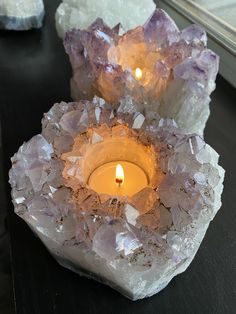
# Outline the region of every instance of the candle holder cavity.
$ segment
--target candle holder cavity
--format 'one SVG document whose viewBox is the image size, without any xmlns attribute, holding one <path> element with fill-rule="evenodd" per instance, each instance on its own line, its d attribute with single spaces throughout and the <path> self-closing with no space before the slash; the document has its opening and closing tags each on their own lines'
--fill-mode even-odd
<svg viewBox="0 0 236 314">
<path fill-rule="evenodd" d="M 200 136 L 193 134 L 184 134 L 177 126 L 174 121 L 161 119 L 154 111 L 145 116 L 138 112 L 130 113 L 118 111 L 101 99 L 96 98 L 92 101 L 81 101 L 77 103 L 65 103 L 55 104 L 42 120 L 42 134 L 37 135 L 22 145 L 12 159 L 12 168 L 9 175 L 12 188 L 12 197 L 16 213 L 27 223 L 43 242 L 51 253 L 60 264 L 78 273 L 95 279 L 109 285 L 129 298 L 134 300 L 153 295 L 163 289 L 174 276 L 184 271 L 191 262 L 198 249 L 210 222 L 214 217 L 221 205 L 224 171 L 218 164 L 218 155 Z M 124 193 L 115 195 L 97 192 L 91 188 L 89 179 L 96 169 L 107 163 L 121 161 L 128 162 L 143 170 L 147 178 L 146 185 L 129 196 Z M 109 186 L 112 182 L 101 182 L 101 184 Z M 140 176 L 133 180 L 140 181 Z"/>
<path fill-rule="evenodd" d="M 118 122 L 111 126 L 106 123 L 99 126 L 89 128 L 83 133 L 74 138 L 74 142 L 73 149 L 69 152 L 62 154 L 61 158 L 66 163 L 63 172 L 63 176 L 65 180 L 65 184 L 73 189 L 80 196 L 79 190 L 81 189 L 86 195 L 91 193 L 88 182 L 94 171 L 103 165 L 113 162 L 124 162 L 136 165 L 145 173 L 147 180 L 147 189 L 151 191 L 157 188 L 162 177 L 161 172 L 158 166 L 157 156 L 151 138 L 144 136 L 140 130 L 138 131 Z M 105 191 L 108 185 L 115 184 L 115 173 L 111 182 L 99 182 L 98 190 L 103 189 Z M 111 197 L 105 194 L 99 196 L 104 200 L 108 200 L 112 201 Z M 123 191 L 114 190 L 114 195 Z M 135 189 L 139 182 L 133 183 Z M 95 203 L 95 207 L 99 207 L 98 203 Z"/>
<path fill-rule="evenodd" d="M 215 80 L 219 65 L 219 59 L 217 55 L 207 48 L 207 37 L 205 32 L 200 26 L 192 25 L 180 31 L 173 20 L 162 9 L 157 9 L 143 26 L 139 26 L 121 35 L 121 26 L 110 28 L 99 18 L 85 30 L 74 30 L 67 32 L 64 42 L 65 48 L 69 56 L 73 71 L 73 76 L 71 82 L 72 97 L 76 100 L 85 99 L 92 99 L 94 95 L 101 97 L 115 106 L 123 97 L 129 95 L 136 105 L 139 111 L 145 113 L 150 110 L 157 112 L 164 118 L 172 118 L 187 132 L 194 132 L 202 134 L 210 112 L 209 108 L 210 96 L 215 87 Z"/>
</svg>

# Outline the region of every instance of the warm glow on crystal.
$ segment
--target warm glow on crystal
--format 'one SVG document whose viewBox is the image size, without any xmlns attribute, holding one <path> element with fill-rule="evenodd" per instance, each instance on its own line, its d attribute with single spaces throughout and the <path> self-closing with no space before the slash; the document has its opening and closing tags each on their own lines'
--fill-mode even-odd
<svg viewBox="0 0 236 314">
<path fill-rule="evenodd" d="M 135 72 L 135 76 L 137 80 L 141 80 L 143 73 L 142 75 L 142 70 L 140 68 L 136 68 Z"/>
<path fill-rule="evenodd" d="M 116 182 L 119 186 L 123 184 L 124 182 L 124 172 L 123 168 L 119 163 L 116 167 L 116 179 L 115 177 Z"/>
</svg>

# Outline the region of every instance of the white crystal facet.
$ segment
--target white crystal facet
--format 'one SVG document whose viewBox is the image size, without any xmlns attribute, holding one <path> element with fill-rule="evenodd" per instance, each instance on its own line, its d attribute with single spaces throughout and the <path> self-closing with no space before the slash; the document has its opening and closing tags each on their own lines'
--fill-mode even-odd
<svg viewBox="0 0 236 314">
<path fill-rule="evenodd" d="M 119 23 L 121 23 L 125 30 L 132 28 L 144 23 L 145 21 L 155 8 L 155 5 L 152 0 L 141 0 L 143 1 L 131 0 L 127 1 L 123 0 L 118 1 L 110 0 L 103 0 L 99 1 L 91 0 L 63 0 L 63 1 L 58 8 L 56 14 L 56 25 L 59 36 L 63 38 L 66 32 L 74 28 L 86 29 L 93 21 L 99 17 L 103 19 L 110 27 L 114 27 Z"/>
</svg>

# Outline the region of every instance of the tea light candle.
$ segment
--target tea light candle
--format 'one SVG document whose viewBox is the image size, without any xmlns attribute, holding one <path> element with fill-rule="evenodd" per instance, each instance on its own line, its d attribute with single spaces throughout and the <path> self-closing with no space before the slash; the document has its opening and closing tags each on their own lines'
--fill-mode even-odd
<svg viewBox="0 0 236 314">
<path fill-rule="evenodd" d="M 141 80 L 143 75 L 142 71 L 138 66 L 135 71 L 135 77 L 137 80 Z"/>
<path fill-rule="evenodd" d="M 147 176 L 144 171 L 140 167 L 133 163 L 125 161 L 116 161 L 107 163 L 95 169 L 90 176 L 88 181 L 88 185 L 95 191 L 100 194 L 105 194 L 117 196 L 131 196 L 138 192 L 144 188 L 148 185 L 148 180 Z"/>
</svg>

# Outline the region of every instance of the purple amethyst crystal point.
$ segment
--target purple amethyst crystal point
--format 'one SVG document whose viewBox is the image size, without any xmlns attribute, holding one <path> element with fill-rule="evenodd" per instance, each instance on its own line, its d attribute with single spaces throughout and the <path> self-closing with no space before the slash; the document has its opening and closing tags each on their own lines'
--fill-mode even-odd
<svg viewBox="0 0 236 314">
<path fill-rule="evenodd" d="M 116 30 L 112 30 L 104 23 L 102 19 L 98 18 L 87 30 L 73 30 L 67 33 L 64 40 L 64 46 L 70 58 L 71 64 L 80 71 L 76 72 L 71 82 L 74 99 L 82 98 L 91 99 L 93 96 L 96 89 L 92 88 L 94 83 L 99 76 L 103 68 L 105 69 L 108 62 L 107 55 L 109 47 L 115 44 L 118 37 Z"/>
<path fill-rule="evenodd" d="M 115 38 L 116 36 L 117 38 L 116 32 L 111 29 L 104 23 L 102 19 L 98 18 L 88 29 L 87 32 L 84 32 L 84 37 L 82 41 L 84 48 L 88 54 L 89 59 L 96 63 L 103 63 L 107 62 L 107 51 L 112 44 L 114 44 Z"/>
<path fill-rule="evenodd" d="M 217 55 L 210 50 L 203 50 L 197 58 L 193 59 L 188 59 L 184 60 L 181 64 L 177 65 L 174 70 L 174 78 L 180 78 L 183 80 L 187 81 L 190 85 L 196 83 L 196 85 L 203 88 L 207 88 L 210 83 L 214 82 L 218 71 L 219 63 L 219 59 Z M 213 88 L 211 83 L 209 88 Z"/>
<path fill-rule="evenodd" d="M 144 25 L 144 29 L 145 39 L 148 43 L 152 43 L 160 47 L 167 45 L 169 45 L 174 42 L 177 41 L 179 34 L 179 30 L 176 24 L 175 23 L 165 11 L 161 9 L 156 9 L 153 14 Z"/>
<path fill-rule="evenodd" d="M 188 44 L 191 44 L 197 46 L 201 46 L 206 47 L 207 45 L 207 37 L 206 33 L 204 29 L 198 25 L 193 24 L 182 30 L 180 34 L 180 38 L 185 40 Z"/>
<path fill-rule="evenodd" d="M 90 61 L 91 64 L 95 63 L 102 64 L 107 63 L 107 52 L 109 47 L 114 44 L 117 37 L 116 31 L 111 29 L 104 23 L 102 19 L 98 18 L 95 22 L 91 24 L 87 30 L 74 30 L 67 32 L 65 38 L 64 43 L 67 53 L 71 56 L 75 58 L 80 55 L 82 61 L 82 56 L 86 60 Z"/>
<path fill-rule="evenodd" d="M 88 113 L 86 109 L 81 110 L 71 111 L 69 112 L 64 114 L 60 121 L 60 125 L 64 131 L 65 131 L 71 135 L 73 135 L 84 130 L 88 127 Z"/>
<path fill-rule="evenodd" d="M 113 221 L 109 224 L 101 226 L 96 233 L 93 239 L 93 249 L 98 255 L 106 260 L 111 263 L 113 263 L 114 259 L 118 256 L 122 254 L 126 256 L 131 254 L 141 246 L 141 244 L 138 239 L 132 231 L 124 224 L 118 221 Z"/>
<path fill-rule="evenodd" d="M 64 46 L 67 53 L 69 54 L 71 62 L 72 61 L 77 62 L 78 65 L 82 65 L 85 57 L 84 56 L 84 50 L 81 41 L 82 32 L 79 30 L 72 30 L 72 31 L 67 33 L 64 40 Z"/>
<path fill-rule="evenodd" d="M 212 88 L 216 85 L 214 84 L 219 68 L 219 56 L 217 55 L 212 51 L 208 49 L 207 49 L 203 51 L 202 51 L 197 61 L 198 66 L 201 67 L 202 70 L 205 70 L 207 77 L 206 79 L 208 83 L 208 85 L 214 85 L 210 87 Z"/>
<path fill-rule="evenodd" d="M 167 175 L 163 181 L 159 188 L 159 194 L 161 199 L 166 207 L 174 207 L 179 206 L 186 210 L 195 206 L 199 199 L 200 195 L 199 191 L 195 188 L 195 184 L 193 179 L 192 181 L 187 174 L 181 174 Z"/>
<path fill-rule="evenodd" d="M 20 150 L 16 153 L 12 159 L 12 162 L 16 162 L 16 166 L 11 172 L 12 184 L 13 184 L 20 189 L 22 182 L 20 175 L 21 171 L 25 172 L 26 176 L 30 181 L 33 189 L 35 192 L 40 191 L 44 183 L 47 181 L 48 173 L 47 165 L 51 158 L 53 151 L 52 145 L 48 143 L 42 135 L 37 135 L 28 142 L 23 144 Z"/>
<path fill-rule="evenodd" d="M 172 278 L 182 272 L 188 267 L 196 253 L 208 227 L 221 205 L 221 197 L 223 186 L 224 171 L 218 164 L 218 155 L 199 135 L 187 134 L 179 128 L 174 120 L 161 118 L 156 111 L 150 111 L 144 116 L 140 109 L 140 105 L 129 94 L 118 103 L 117 108 L 99 98 L 89 101 L 56 104 L 44 116 L 42 123 L 42 134 L 37 135 L 22 145 L 12 159 L 12 166 L 9 175 L 15 212 L 32 228 L 55 258 L 61 265 L 81 274 L 88 275 L 111 286 L 133 300 L 144 298 L 159 292 L 170 282 Z M 147 184 L 131 195 L 122 194 L 121 190 L 117 189 L 117 195 L 100 193 L 91 187 L 90 180 L 91 176 L 99 167 L 111 162 L 124 160 L 136 165 L 144 171 L 147 177 Z M 207 58 L 215 59 L 208 53 L 199 57 L 201 66 L 205 71 Z M 109 180 L 102 182 L 105 186 L 111 184 Z"/>
<path fill-rule="evenodd" d="M 176 65 L 173 71 L 173 79 L 163 95 L 162 102 L 159 111 L 161 115 L 165 117 L 172 116 L 174 117 L 179 126 L 187 130 L 192 130 L 198 134 L 202 134 L 207 120 L 209 116 L 210 112 L 209 108 L 210 94 L 215 88 L 215 81 L 219 66 L 219 58 L 215 53 L 208 49 L 204 49 L 194 57 L 185 59 L 182 63 Z"/>
</svg>

